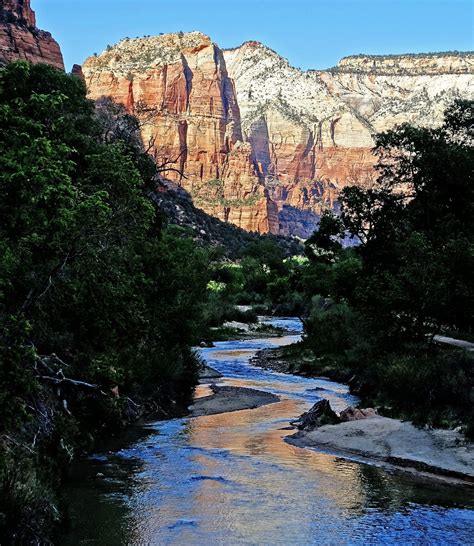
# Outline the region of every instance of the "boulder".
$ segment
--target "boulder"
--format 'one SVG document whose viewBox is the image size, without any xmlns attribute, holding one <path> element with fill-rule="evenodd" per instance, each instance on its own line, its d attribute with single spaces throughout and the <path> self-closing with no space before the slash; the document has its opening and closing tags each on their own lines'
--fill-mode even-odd
<svg viewBox="0 0 474 546">
<path fill-rule="evenodd" d="M 355 408 L 350 406 L 344 410 L 340 413 L 340 421 L 342 422 L 353 421 L 370 418 L 378 416 L 377 410 L 373 408 Z"/>
<path fill-rule="evenodd" d="M 331 424 L 336 424 L 340 422 L 340 420 L 336 413 L 333 411 L 328 400 L 322 399 L 314 404 L 312 408 L 300 416 L 298 420 L 291 423 L 294 426 L 301 430 L 310 431 L 321 426 Z"/>
<path fill-rule="evenodd" d="M 199 371 L 199 379 L 202 380 L 217 379 L 223 377 L 223 375 L 215 369 L 203 364 L 200 368 Z"/>
</svg>

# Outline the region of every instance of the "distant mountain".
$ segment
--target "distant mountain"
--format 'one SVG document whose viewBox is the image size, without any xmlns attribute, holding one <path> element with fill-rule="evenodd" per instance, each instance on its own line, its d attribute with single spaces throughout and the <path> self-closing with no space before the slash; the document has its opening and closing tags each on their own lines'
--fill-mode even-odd
<svg viewBox="0 0 474 546">
<path fill-rule="evenodd" d="M 445 107 L 457 97 L 474 98 L 474 54 L 457 52 L 421 55 L 355 56 L 342 59 L 337 67 L 323 71 L 302 71 L 291 66 L 288 61 L 258 42 L 248 42 L 235 49 L 222 50 L 205 34 L 193 32 L 123 40 L 100 55 L 87 59 L 82 68 L 91 98 L 109 95 L 139 115 L 144 109 L 153 110 L 143 128 L 144 142 L 149 143 L 158 162 L 176 158 L 176 166 L 187 178 L 171 171 L 168 176 L 189 191 L 196 205 L 212 215 L 246 229 L 307 237 L 315 229 L 322 209 L 335 206 L 339 191 L 347 184 L 369 184 L 374 175 L 373 135 L 403 122 L 433 127 L 440 124 Z"/>
</svg>

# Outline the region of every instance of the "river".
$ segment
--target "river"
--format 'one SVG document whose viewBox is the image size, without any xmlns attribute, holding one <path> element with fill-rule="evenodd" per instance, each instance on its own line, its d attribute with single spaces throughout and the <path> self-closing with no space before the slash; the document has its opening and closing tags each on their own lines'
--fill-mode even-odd
<svg viewBox="0 0 474 546">
<path fill-rule="evenodd" d="M 275 338 L 220 342 L 213 348 L 199 350 L 204 361 L 224 375 L 218 384 L 249 387 L 274 393 L 281 397 L 280 402 L 255 409 L 200 417 L 154 422 L 133 430 L 129 437 L 109 451 L 95 455 L 76 464 L 65 491 L 72 527 L 60 543 L 67 545 L 214 545 L 255 544 L 259 545 L 368 544 L 474 544 L 474 501 L 471 488 L 418 478 L 412 475 L 337 457 L 332 454 L 294 447 L 283 440 L 295 431 L 288 428 L 288 423 L 322 397 L 329 399 L 333 408 L 339 410 L 356 401 L 345 385 L 326 380 L 280 374 L 251 366 L 248 359 L 259 349 L 292 343 L 298 340 L 302 324 L 296 319 L 272 319 L 272 323 L 294 333 Z M 199 386 L 195 396 L 209 395 L 208 386 Z"/>
</svg>

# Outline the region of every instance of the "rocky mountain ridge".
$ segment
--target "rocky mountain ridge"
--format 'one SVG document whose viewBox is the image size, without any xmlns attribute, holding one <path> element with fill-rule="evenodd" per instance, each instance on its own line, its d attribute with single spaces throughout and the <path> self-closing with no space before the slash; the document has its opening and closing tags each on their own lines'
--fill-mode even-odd
<svg viewBox="0 0 474 546">
<path fill-rule="evenodd" d="M 355 55 L 346 57 L 340 60 L 337 66 L 329 70 L 341 72 L 346 71 L 353 72 L 357 71 L 365 73 L 373 73 L 391 75 L 423 75 L 430 74 L 437 75 L 445 73 L 448 74 L 459 74 L 472 73 L 474 67 L 473 62 L 472 54 L 463 52 L 439 52 L 435 53 L 415 54 L 371 55 Z"/>
<path fill-rule="evenodd" d="M 30 4 L 30 0 L 0 0 L 0 63 L 10 62 L 21 59 L 27 60 L 32 62 L 49 64 L 64 71 L 64 62 L 59 45 L 53 38 L 50 33 L 36 28 L 36 18 Z"/>
<path fill-rule="evenodd" d="M 196 198 L 203 210 L 250 231 L 277 233 L 279 228 L 276 208 L 253 161 L 251 145 L 243 140 L 240 116 L 233 83 L 228 75 L 222 51 L 204 34 L 196 32 L 184 34 L 178 33 L 149 38 L 122 41 L 99 56 L 89 58 L 81 68 L 91 97 L 95 99 L 105 95 L 123 104 L 141 120 L 143 141 L 159 164 L 169 165 L 166 175 L 173 181 L 177 181 Z"/>
<path fill-rule="evenodd" d="M 166 174 L 190 193 L 197 205 L 210 214 L 249 230 L 307 237 L 313 232 L 322 209 L 336 206 L 338 192 L 347 184 L 368 185 L 373 180 L 375 159 L 371 152 L 375 134 L 405 122 L 426 126 L 440 125 L 445 107 L 456 98 L 474 98 L 474 53 L 464 53 L 388 56 L 355 56 L 342 59 L 336 68 L 323 71 L 302 71 L 291 66 L 288 61 L 259 42 L 247 42 L 238 48 L 222 50 L 205 34 L 193 32 L 123 40 L 100 55 L 86 59 L 82 70 L 92 99 L 107 95 L 124 104 L 141 119 L 143 140 L 160 164 L 167 163 L 175 167 Z"/>
</svg>

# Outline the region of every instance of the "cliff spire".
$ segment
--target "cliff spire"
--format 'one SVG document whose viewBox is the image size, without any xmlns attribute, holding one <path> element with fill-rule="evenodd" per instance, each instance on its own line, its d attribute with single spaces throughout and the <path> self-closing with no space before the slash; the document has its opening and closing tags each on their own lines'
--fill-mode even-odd
<svg viewBox="0 0 474 546">
<path fill-rule="evenodd" d="M 0 37 L 0 63 L 12 62 L 20 59 L 27 60 L 33 63 L 42 63 L 49 64 L 64 71 L 64 63 L 60 48 L 49 32 L 36 29 L 36 17 L 29 0 L 0 0 Z"/>
<path fill-rule="evenodd" d="M 20 22 L 24 22 L 27 26 L 32 27 L 36 27 L 36 18 L 35 13 L 32 9 L 30 4 L 30 0 L 2 0 L 0 3 L 3 10 L 7 11 L 14 15 Z"/>
</svg>

